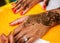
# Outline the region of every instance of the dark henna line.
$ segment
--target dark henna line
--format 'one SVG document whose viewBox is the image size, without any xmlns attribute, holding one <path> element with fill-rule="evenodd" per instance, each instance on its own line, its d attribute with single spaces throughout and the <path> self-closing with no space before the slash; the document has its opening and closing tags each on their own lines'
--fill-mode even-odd
<svg viewBox="0 0 60 43">
<path fill-rule="evenodd" d="M 38 18 L 40 18 L 40 14 L 32 16 L 31 17 L 30 15 L 31 19 L 29 17 L 29 21 L 31 21 L 32 18 L 34 21 L 34 22 L 40 23 L 40 19 Z"/>
<path fill-rule="evenodd" d="M 24 4 L 27 3 L 27 0 L 25 0 L 22 4 L 22 6 L 26 5 Z"/>
<path fill-rule="evenodd" d="M 55 14 L 56 20 L 55 19 L 56 23 L 60 24 L 60 14 L 56 12 L 56 16 Z"/>
<path fill-rule="evenodd" d="M 24 36 L 25 35 L 27 34 L 25 34 L 21 37 L 19 37 L 17 41 L 16 39 L 15 41 L 16 43 L 21 40 L 18 40 L 20 39 Z"/>
<path fill-rule="evenodd" d="M 56 12 L 53 12 L 49 11 L 49 12 L 42 15 L 41 16 L 41 23 L 47 26 L 51 26 L 54 22 L 56 25 L 59 21 L 60 23 L 60 14 Z M 48 18 L 49 18 L 49 19 L 48 20 Z"/>
<path fill-rule="evenodd" d="M 27 0 L 23 1 L 20 5 L 22 5 L 17 8 L 17 10 L 20 9 L 21 6 L 22 6 L 23 8 L 26 2 L 26 1 Z"/>
<path fill-rule="evenodd" d="M 21 3 L 20 5 L 17 9 L 17 10 L 21 7 Z"/>
<path fill-rule="evenodd" d="M 27 4 L 24 8 L 23 10 L 27 10 L 25 9 L 29 8 L 29 4 Z"/>
<path fill-rule="evenodd" d="M 23 1 L 21 4 L 22 7 L 24 5 L 26 1 Z"/>
<path fill-rule="evenodd" d="M 26 27 L 30 25 L 35 25 L 33 24 L 38 23 L 39 25 L 40 21 L 40 14 L 36 15 L 34 15 L 28 16 L 30 17 L 26 20 L 28 21 L 24 23 L 23 26 L 24 27 Z"/>
<path fill-rule="evenodd" d="M 18 6 L 18 5 L 22 3 L 22 0 L 19 2 L 19 0 L 17 4 L 14 8 Z"/>
<path fill-rule="evenodd" d="M 31 0 L 24 8 L 23 10 L 24 10 L 30 7 L 30 3 L 34 1 Z M 44 0 L 40 0 L 39 2 L 43 1 Z"/>
<path fill-rule="evenodd" d="M 31 0 L 28 4 L 27 2 L 26 5 L 23 10 L 26 10 L 24 9 L 29 8 L 29 4 L 34 1 Z"/>
<path fill-rule="evenodd" d="M 15 36 L 20 33 L 20 31 L 14 35 Z"/>
<path fill-rule="evenodd" d="M 8 37 L 8 43 L 10 43 L 10 39 Z"/>
<path fill-rule="evenodd" d="M 37 15 L 30 15 L 26 22 L 23 24 L 23 27 L 26 27 L 30 25 L 30 24 L 33 25 L 36 23 L 39 23 L 37 24 L 41 23 L 47 26 L 52 26 L 54 22 L 54 26 L 56 24 L 60 24 L 60 14 L 57 12 L 53 12 L 52 10 L 50 11 L 44 12 Z M 57 10 L 58 10 L 58 9 L 57 8 Z M 54 9 L 54 11 L 55 11 L 55 10 Z"/>
<path fill-rule="evenodd" d="M 21 4 L 22 6 L 24 2 L 21 2 L 19 8 L 18 6 L 17 11 L 21 6 Z"/>
<path fill-rule="evenodd" d="M 52 19 L 48 17 L 51 15 L 46 14 L 42 14 L 41 19 L 41 23 L 46 24 L 44 25 L 48 25 L 50 23 L 50 19 Z"/>
<path fill-rule="evenodd" d="M 22 3 L 23 1 L 24 0 L 19 0 L 17 4 L 17 5 Z"/>
</svg>

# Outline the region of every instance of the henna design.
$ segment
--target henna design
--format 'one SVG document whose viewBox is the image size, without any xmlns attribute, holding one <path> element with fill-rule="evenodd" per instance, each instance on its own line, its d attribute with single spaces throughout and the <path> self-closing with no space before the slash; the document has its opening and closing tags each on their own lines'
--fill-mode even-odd
<svg viewBox="0 0 60 43">
<path fill-rule="evenodd" d="M 42 15 L 41 16 L 41 23 L 45 25 L 50 26 L 54 23 L 56 23 L 57 24 L 60 20 L 60 14 L 56 12 L 52 12 L 50 11 Z"/>
<path fill-rule="evenodd" d="M 56 12 L 50 11 L 44 12 L 37 15 L 30 15 L 28 19 L 27 17 L 27 21 L 24 23 L 24 27 L 31 25 L 33 25 L 37 23 L 39 24 L 42 23 L 44 25 L 48 26 L 52 26 L 56 24 L 60 24 L 60 14 L 56 11 L 54 10 Z M 58 7 L 57 11 L 58 9 L 59 9 Z"/>
</svg>

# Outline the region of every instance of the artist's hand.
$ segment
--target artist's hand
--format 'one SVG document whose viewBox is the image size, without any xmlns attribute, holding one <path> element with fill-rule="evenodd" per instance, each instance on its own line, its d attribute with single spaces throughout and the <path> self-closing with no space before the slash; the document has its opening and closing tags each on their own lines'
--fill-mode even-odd
<svg viewBox="0 0 60 43">
<path fill-rule="evenodd" d="M 21 14 L 24 14 L 35 5 L 38 3 L 43 1 L 44 3 L 43 5 L 45 9 L 48 4 L 49 0 L 17 0 L 16 4 L 15 2 L 15 7 L 13 9 L 14 13 L 16 13 L 20 11 Z"/>
<path fill-rule="evenodd" d="M 14 43 L 14 40 L 12 32 L 11 34 L 10 32 L 9 36 L 7 36 L 3 34 L 0 36 L 0 43 Z"/>
</svg>

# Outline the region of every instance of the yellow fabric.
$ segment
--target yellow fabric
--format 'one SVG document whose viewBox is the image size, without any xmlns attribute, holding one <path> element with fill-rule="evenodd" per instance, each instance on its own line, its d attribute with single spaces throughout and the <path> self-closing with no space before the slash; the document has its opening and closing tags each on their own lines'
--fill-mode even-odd
<svg viewBox="0 0 60 43">
<path fill-rule="evenodd" d="M 51 41 L 49 42 L 51 43 L 60 43 L 60 25 L 58 25 L 54 27 L 49 30 L 47 34 L 42 38 L 45 40 Z"/>
<path fill-rule="evenodd" d="M 10 32 L 14 30 L 14 28 L 18 27 L 16 26 L 9 26 L 9 23 L 12 21 L 16 20 L 18 18 L 23 17 L 19 14 L 21 13 L 15 14 L 13 13 L 11 9 L 12 8 L 11 4 L 8 4 L 2 7 L 0 7 L 0 34 L 4 33 L 4 34 L 8 35 Z M 47 33 L 42 39 L 50 41 L 52 43 L 60 43 L 60 25 L 57 26 L 49 30 Z M 34 7 L 26 14 L 24 16 L 32 14 L 36 14 L 44 11 L 42 8 L 38 3 L 35 7 Z"/>
<path fill-rule="evenodd" d="M 15 28 L 15 26 L 11 27 L 10 25 L 9 27 L 9 23 L 17 19 L 18 18 L 23 17 L 19 14 L 21 13 L 15 14 L 12 12 L 12 5 L 10 4 L 8 4 L 2 7 L 0 7 L 0 34 L 4 33 L 7 34 Z M 43 10 L 42 10 L 41 6 L 37 5 L 33 8 L 26 14 L 23 16 L 27 15 L 34 14 L 45 11 Z"/>
</svg>

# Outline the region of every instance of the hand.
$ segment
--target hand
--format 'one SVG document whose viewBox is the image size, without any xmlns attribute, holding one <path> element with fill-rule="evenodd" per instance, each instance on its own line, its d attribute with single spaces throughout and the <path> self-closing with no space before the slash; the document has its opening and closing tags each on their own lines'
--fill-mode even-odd
<svg viewBox="0 0 60 43">
<path fill-rule="evenodd" d="M 47 26 L 44 26 L 42 24 L 34 24 L 34 25 L 32 25 L 25 28 L 16 28 L 14 32 L 16 34 L 14 35 L 15 37 L 14 37 L 17 43 L 24 43 L 25 42 L 25 43 L 33 43 L 36 40 L 44 36 L 49 29 Z M 18 31 L 18 33 L 16 33 Z M 18 30 L 19 30 L 19 31 Z M 26 41 L 25 41 L 26 40 Z"/>
<path fill-rule="evenodd" d="M 11 32 L 8 37 L 6 35 L 2 34 L 0 37 L 0 43 L 14 43 L 14 41 L 13 34 Z"/>
<path fill-rule="evenodd" d="M 14 8 L 13 9 L 14 13 L 16 13 L 20 11 L 21 13 L 19 14 L 24 14 L 29 10 L 35 5 L 38 3 L 43 1 L 45 3 L 43 5 L 44 9 L 45 9 L 49 2 L 49 0 L 16 0 L 18 1 L 14 4 L 16 4 Z"/>
<path fill-rule="evenodd" d="M 40 23 L 41 22 L 36 20 L 41 17 L 40 16 L 40 14 L 39 17 L 35 16 L 27 16 L 16 21 L 11 23 L 11 25 L 14 25 L 20 23 L 20 26 L 15 29 L 14 32 L 14 37 L 16 42 L 19 43 L 24 43 L 24 42 L 27 43 L 32 43 L 39 38 L 40 38 L 49 30 L 49 26 L 46 26 Z M 27 38 L 27 41 L 25 42 L 25 38 Z"/>
<path fill-rule="evenodd" d="M 44 37 L 44 33 L 45 35 L 47 31 L 52 27 L 60 23 L 60 11 L 59 13 L 60 9 L 60 8 L 56 8 L 58 9 L 54 9 L 40 14 L 28 16 L 25 17 L 17 20 L 16 21 L 11 23 L 10 25 L 15 25 L 20 23 L 20 26 L 15 29 L 14 32 L 14 37 L 16 42 L 21 43 L 25 43 L 23 42 L 28 43 L 32 43 L 37 39 L 42 37 L 43 35 Z M 53 14 L 53 15 L 52 16 L 52 14 Z"/>
</svg>

